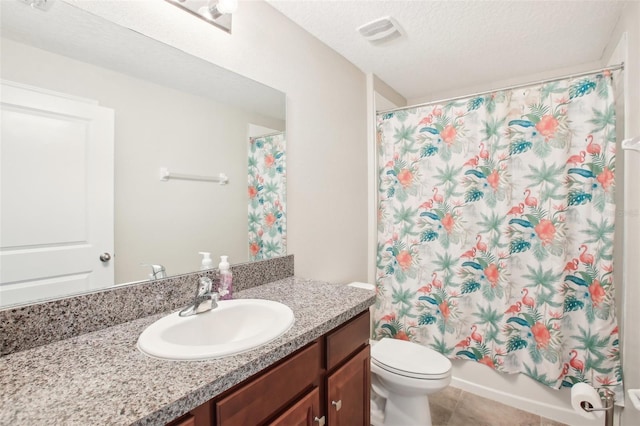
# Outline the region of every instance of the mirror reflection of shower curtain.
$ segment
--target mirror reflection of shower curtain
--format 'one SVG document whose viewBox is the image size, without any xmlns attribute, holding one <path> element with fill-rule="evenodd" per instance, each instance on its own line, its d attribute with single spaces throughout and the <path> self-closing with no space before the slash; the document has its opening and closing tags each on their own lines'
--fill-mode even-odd
<svg viewBox="0 0 640 426">
<path fill-rule="evenodd" d="M 263 136 L 249 138 L 248 181 L 248 244 L 250 261 L 265 259 L 286 255 L 286 144 L 285 133 L 276 133 Z"/>
<path fill-rule="evenodd" d="M 580 382 L 612 388 L 621 399 L 622 377 L 615 310 L 613 275 L 613 244 L 615 213 L 615 110 L 611 71 L 580 78 L 570 79 L 386 113 L 378 115 L 379 187 L 377 279 L 378 298 L 373 318 L 375 338 L 389 337 L 414 341 L 435 349 L 449 357 L 477 362 L 504 373 L 523 373 L 553 388 L 568 387 Z"/>
</svg>

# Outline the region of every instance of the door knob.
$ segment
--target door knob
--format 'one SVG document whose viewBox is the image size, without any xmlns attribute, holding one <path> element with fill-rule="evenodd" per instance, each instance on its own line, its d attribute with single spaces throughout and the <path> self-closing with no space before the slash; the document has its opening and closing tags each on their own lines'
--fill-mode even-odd
<svg viewBox="0 0 640 426">
<path fill-rule="evenodd" d="M 100 261 L 105 263 L 110 261 L 111 260 L 111 256 L 110 254 L 105 252 L 99 256 Z"/>
<path fill-rule="evenodd" d="M 336 401 L 332 401 L 331 404 L 336 407 L 336 411 L 338 411 L 340 410 L 342 405 L 342 401 L 340 400 Z"/>
<path fill-rule="evenodd" d="M 324 426 L 325 424 L 325 416 L 320 417 L 320 418 L 316 416 L 314 419 L 314 421 L 318 423 L 318 426 Z"/>
</svg>

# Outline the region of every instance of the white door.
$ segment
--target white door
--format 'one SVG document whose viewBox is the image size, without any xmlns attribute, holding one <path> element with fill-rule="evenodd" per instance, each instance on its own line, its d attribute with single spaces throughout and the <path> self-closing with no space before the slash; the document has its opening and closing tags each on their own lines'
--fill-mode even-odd
<svg viewBox="0 0 640 426">
<path fill-rule="evenodd" d="M 104 252 L 113 257 L 114 238 L 113 226 L 114 110 L 98 106 L 95 102 L 9 82 L 2 81 L 0 96 L 1 133 L 0 142 L 0 306 L 9 305 L 93 290 L 114 285 L 114 260 L 99 259 Z"/>
</svg>

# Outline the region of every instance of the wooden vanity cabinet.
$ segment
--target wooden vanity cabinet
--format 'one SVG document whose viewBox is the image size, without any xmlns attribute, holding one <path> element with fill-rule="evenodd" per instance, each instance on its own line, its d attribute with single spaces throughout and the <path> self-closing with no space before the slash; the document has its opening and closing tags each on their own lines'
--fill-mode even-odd
<svg viewBox="0 0 640 426">
<path fill-rule="evenodd" d="M 255 375 L 176 420 L 169 426 L 250 426 L 257 425 L 284 426 L 368 426 L 370 414 L 369 404 L 370 392 L 370 352 L 368 342 L 370 333 L 369 310 L 359 315 L 295 352 L 268 369 Z"/>
</svg>

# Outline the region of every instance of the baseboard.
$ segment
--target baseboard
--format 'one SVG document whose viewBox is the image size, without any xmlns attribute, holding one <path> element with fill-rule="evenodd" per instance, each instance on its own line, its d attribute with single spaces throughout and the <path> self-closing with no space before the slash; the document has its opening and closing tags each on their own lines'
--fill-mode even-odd
<svg viewBox="0 0 640 426">
<path fill-rule="evenodd" d="M 476 383 L 454 377 L 452 377 L 451 386 L 491 399 L 512 407 L 535 414 L 540 415 L 546 418 L 573 426 L 602 426 L 604 419 L 602 418 L 593 420 L 585 418 L 571 409 L 557 406 L 514 395 L 514 394 L 480 385 Z"/>
</svg>

